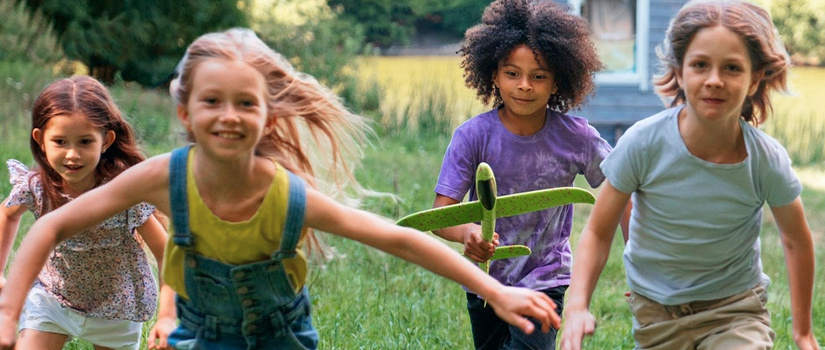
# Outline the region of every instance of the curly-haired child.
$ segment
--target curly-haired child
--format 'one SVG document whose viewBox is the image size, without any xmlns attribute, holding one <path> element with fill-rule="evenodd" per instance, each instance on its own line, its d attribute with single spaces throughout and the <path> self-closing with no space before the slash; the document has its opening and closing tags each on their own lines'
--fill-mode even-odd
<svg viewBox="0 0 825 350">
<path fill-rule="evenodd" d="M 461 50 L 466 86 L 475 89 L 482 103 L 492 102 L 495 108 L 472 118 L 458 127 L 446 151 L 435 191 L 434 207 L 456 204 L 470 191 L 470 200 L 478 198 L 473 187 L 476 167 L 482 162 L 487 162 L 496 173 L 499 195 L 572 185 L 577 174 L 583 174 L 591 186 L 598 187 L 605 178 L 598 166 L 612 148 L 585 119 L 566 114 L 569 110 L 579 107 L 594 90 L 593 74 L 602 66 L 590 37 L 587 22 L 551 1 L 499 0 L 486 7 L 481 23 L 467 30 Z M 464 254 L 477 262 L 488 261 L 498 243 L 527 245 L 534 251 L 529 257 L 498 260 L 490 266 L 490 274 L 504 285 L 524 287 L 543 292 L 553 299 L 560 314 L 565 292 L 570 280 L 572 255 L 569 242 L 574 206 L 568 205 L 498 220 L 493 242 L 485 242 L 481 237 L 479 224 L 468 224 L 437 230 L 436 234 L 445 239 L 464 244 Z M 527 334 L 501 320 L 480 296 L 468 291 L 467 298 L 474 342 L 477 349 L 554 349 L 556 332 Z"/>
</svg>

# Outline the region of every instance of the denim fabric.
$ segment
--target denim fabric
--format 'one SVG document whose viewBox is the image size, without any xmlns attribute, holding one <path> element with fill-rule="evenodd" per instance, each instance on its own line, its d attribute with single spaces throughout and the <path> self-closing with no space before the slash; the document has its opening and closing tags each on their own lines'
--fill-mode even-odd
<svg viewBox="0 0 825 350">
<path fill-rule="evenodd" d="M 304 182 L 290 172 L 290 193 L 287 223 L 284 228 L 280 249 L 274 252 L 269 260 L 240 265 L 226 264 L 195 253 L 191 248 L 194 240 L 188 229 L 189 219 L 187 205 L 185 159 L 189 152 L 176 150 L 170 163 L 170 196 L 176 244 L 188 248 L 185 259 L 184 280 L 189 299 L 178 298 L 176 303 L 180 325 L 169 337 L 169 344 L 177 349 L 235 349 L 290 350 L 317 349 L 318 335 L 311 322 L 309 297 L 305 287 L 296 294 L 280 260 L 294 255 L 303 224 L 305 201 Z"/>
<path fill-rule="evenodd" d="M 533 320 L 536 330 L 531 334 L 526 334 L 516 327 L 510 325 L 498 317 L 490 305 L 485 305 L 485 300 L 472 293 L 467 293 L 467 306 L 470 318 L 475 348 L 479 350 L 540 350 L 551 350 L 555 349 L 556 338 L 558 330 L 551 328 L 548 333 L 542 333 L 541 324 Z M 556 305 L 556 312 L 561 315 L 563 306 L 564 296 L 568 286 L 561 286 L 541 291 L 552 299 Z"/>
</svg>

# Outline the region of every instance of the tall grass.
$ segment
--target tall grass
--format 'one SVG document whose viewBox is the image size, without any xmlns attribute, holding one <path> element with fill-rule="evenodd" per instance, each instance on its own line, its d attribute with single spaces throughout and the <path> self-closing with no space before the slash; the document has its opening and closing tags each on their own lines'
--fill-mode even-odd
<svg viewBox="0 0 825 350">
<path fill-rule="evenodd" d="M 775 109 L 773 114 L 764 126 L 764 130 L 775 137 L 785 146 L 795 163 L 801 165 L 810 165 L 814 164 L 825 165 L 825 112 L 821 107 L 821 102 L 825 100 L 825 92 L 822 88 L 822 81 L 825 81 L 825 68 L 803 67 L 795 67 L 791 71 L 789 76 L 791 95 L 777 94 L 773 96 Z"/>
</svg>

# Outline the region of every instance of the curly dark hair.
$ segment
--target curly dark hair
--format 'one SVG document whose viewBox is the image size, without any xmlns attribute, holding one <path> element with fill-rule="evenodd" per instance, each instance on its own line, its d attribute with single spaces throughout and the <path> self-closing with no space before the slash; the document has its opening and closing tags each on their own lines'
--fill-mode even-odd
<svg viewBox="0 0 825 350">
<path fill-rule="evenodd" d="M 461 66 L 464 70 L 465 86 L 475 89 L 479 98 L 484 104 L 488 104 L 492 98 L 495 106 L 500 106 L 503 101 L 493 84 L 493 77 L 501 62 L 507 58 L 512 50 L 520 45 L 525 44 L 548 64 L 556 82 L 557 92 L 548 99 L 549 108 L 562 112 L 579 107 L 595 89 L 594 73 L 603 67 L 590 36 L 589 26 L 584 19 L 568 12 L 565 7 L 552 1 L 520 0 L 496 0 L 485 9 L 481 22 L 465 32 L 465 39 L 459 52 L 463 58 Z"/>
</svg>

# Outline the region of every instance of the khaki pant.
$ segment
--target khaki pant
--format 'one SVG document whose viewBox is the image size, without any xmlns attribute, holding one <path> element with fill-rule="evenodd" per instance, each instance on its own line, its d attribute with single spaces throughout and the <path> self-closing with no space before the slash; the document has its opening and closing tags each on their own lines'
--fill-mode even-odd
<svg viewBox="0 0 825 350">
<path fill-rule="evenodd" d="M 771 321 L 770 314 L 766 307 L 767 299 L 767 283 L 763 283 L 754 288 L 743 293 L 726 298 L 708 301 L 701 301 L 678 305 L 662 305 L 634 292 L 628 299 L 633 318 L 633 332 L 637 349 L 652 350 L 683 350 L 772 349 L 775 334 L 770 327 Z"/>
</svg>

